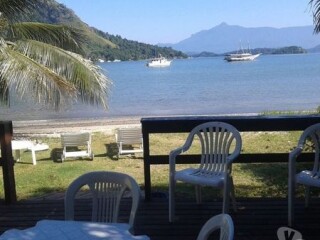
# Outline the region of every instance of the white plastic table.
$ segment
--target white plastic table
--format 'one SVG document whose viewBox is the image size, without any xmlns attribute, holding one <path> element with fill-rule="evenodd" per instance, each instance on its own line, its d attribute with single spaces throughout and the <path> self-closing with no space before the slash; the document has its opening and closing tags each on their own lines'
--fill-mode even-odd
<svg viewBox="0 0 320 240">
<path fill-rule="evenodd" d="M 35 227 L 34 227 L 23 230 L 12 229 L 5 232 L 0 236 L 0 240 L 11 240 L 15 239 L 26 240 L 72 240 L 97 240 L 102 239 L 123 240 L 128 239 L 145 240 L 149 240 L 149 237 L 145 235 L 135 236 L 130 233 L 128 229 L 131 227 L 127 224 L 121 223 L 99 223 L 89 222 L 73 221 L 51 220 L 42 220 L 38 222 Z"/>
<path fill-rule="evenodd" d="M 30 150 L 32 155 L 32 159 L 33 165 L 36 165 L 36 157 L 35 152 L 49 149 L 49 146 L 46 144 L 35 144 L 31 141 L 27 140 L 12 140 L 12 150 L 14 150 L 16 159 L 18 162 L 20 159 L 20 151 L 23 150 Z"/>
</svg>

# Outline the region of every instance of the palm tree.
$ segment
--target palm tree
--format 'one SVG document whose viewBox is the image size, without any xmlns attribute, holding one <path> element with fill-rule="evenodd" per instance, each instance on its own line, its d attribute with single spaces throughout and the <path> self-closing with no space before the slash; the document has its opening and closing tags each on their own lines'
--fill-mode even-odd
<svg viewBox="0 0 320 240">
<path fill-rule="evenodd" d="M 320 0 L 310 0 L 309 5 L 310 3 L 312 10 L 313 8 L 313 12 L 314 26 L 315 24 L 314 31 L 316 33 L 320 33 Z"/>
<path fill-rule="evenodd" d="M 81 31 L 62 25 L 47 24 L 32 22 L 20 22 L 21 16 L 36 9 L 37 4 L 37 0 L 0 0 L 0 104 L 10 105 L 10 94 L 14 94 L 22 98 L 31 98 L 36 102 L 59 110 L 64 105 L 77 101 L 81 101 L 88 104 L 99 105 L 107 109 L 107 97 L 111 83 L 103 73 L 101 69 L 88 60 L 81 56 L 81 45 L 85 39 Z"/>
</svg>

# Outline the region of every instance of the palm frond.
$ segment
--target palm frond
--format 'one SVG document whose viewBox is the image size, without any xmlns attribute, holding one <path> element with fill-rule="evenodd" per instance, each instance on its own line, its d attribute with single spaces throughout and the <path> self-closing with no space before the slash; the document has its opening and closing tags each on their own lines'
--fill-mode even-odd
<svg viewBox="0 0 320 240">
<path fill-rule="evenodd" d="M 309 4 L 310 4 L 312 9 L 313 9 L 312 13 L 313 13 L 314 31 L 315 33 L 319 33 L 320 31 L 320 0 L 310 0 Z"/>
<path fill-rule="evenodd" d="M 0 56 L 0 71 L 1 75 L 0 82 L 1 87 L 0 90 L 5 93 L 8 91 L 12 91 L 22 98 L 31 96 L 36 102 L 59 109 L 63 105 L 67 104 L 69 99 L 75 99 L 77 92 L 73 84 L 69 82 L 45 66 L 40 64 L 23 54 L 9 47 L 2 44 Z M 8 99 L 6 97 L 1 99 L 3 103 L 8 103 Z"/>
<path fill-rule="evenodd" d="M 11 28 L 8 34 L 8 39 L 30 39 L 46 43 L 63 48 L 64 49 L 76 52 L 78 52 L 86 39 L 82 31 L 80 30 L 63 25 L 58 25 L 42 23 L 32 22 L 25 22 L 13 24 L 9 27 Z"/>
<path fill-rule="evenodd" d="M 9 106 L 9 87 L 7 82 L 3 77 L 2 73 L 0 71 L 0 104 L 3 105 Z"/>
<path fill-rule="evenodd" d="M 9 88 L 6 81 L 3 81 L 2 75 L 0 75 L 0 96 L 1 96 L 0 100 L 0 104 L 3 105 L 9 106 L 10 105 L 9 102 L 10 104 L 9 97 Z"/>
<path fill-rule="evenodd" d="M 110 89 L 111 83 L 107 77 L 103 73 L 100 67 L 96 66 L 89 60 L 83 58 L 82 56 L 62 49 L 48 44 L 32 40 L 16 42 L 15 49 L 36 62 L 50 69 L 60 76 L 69 81 L 69 83 L 73 84 L 78 91 L 78 99 L 85 103 L 88 103 L 92 105 L 100 105 L 107 109 L 107 98 Z"/>
<path fill-rule="evenodd" d="M 37 0 L 0 0 L 0 10 L 2 17 L 6 18 L 7 20 L 11 22 L 19 19 L 19 15 L 27 12 L 37 8 Z"/>
<path fill-rule="evenodd" d="M 7 28 L 8 24 L 7 20 L 4 18 L 0 16 L 0 33 L 2 36 L 3 31 Z"/>
<path fill-rule="evenodd" d="M 7 82 L 4 78 L 2 73 L 0 70 L 0 104 L 9 106 L 9 87 Z M 6 51 L 7 45 L 3 38 L 0 38 L 0 63 L 4 61 L 8 56 Z"/>
</svg>

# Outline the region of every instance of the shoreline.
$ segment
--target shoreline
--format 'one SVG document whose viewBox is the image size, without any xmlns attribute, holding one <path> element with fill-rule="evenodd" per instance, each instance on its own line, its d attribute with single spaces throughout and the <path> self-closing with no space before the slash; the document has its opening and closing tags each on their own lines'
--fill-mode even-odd
<svg viewBox="0 0 320 240">
<path fill-rule="evenodd" d="M 13 128 L 13 136 L 18 138 L 27 136 L 34 137 L 38 136 L 49 137 L 60 137 L 60 133 L 77 132 L 86 131 L 91 133 L 96 132 L 101 132 L 105 134 L 114 134 L 115 129 L 122 127 L 137 127 L 141 126 L 141 118 L 166 118 L 201 117 L 221 117 L 225 116 L 229 117 L 236 116 L 258 116 L 262 113 L 243 113 L 241 114 L 235 113 L 233 114 L 218 114 L 180 115 L 176 115 L 132 116 L 123 116 L 104 118 L 79 118 L 59 119 L 37 120 L 12 120 Z"/>
<path fill-rule="evenodd" d="M 74 132 L 86 131 L 91 132 L 103 132 L 107 134 L 113 134 L 115 129 L 120 127 L 124 127 L 131 126 L 136 127 L 140 126 L 140 121 L 141 117 L 120 117 L 118 118 L 89 119 L 62 119 L 42 120 L 38 120 L 12 121 L 13 127 L 13 134 L 15 137 L 32 136 L 46 136 L 59 137 L 61 133 Z"/>
<path fill-rule="evenodd" d="M 237 116 L 241 115 L 246 116 L 252 116 L 259 115 L 256 113 L 244 114 L 229 114 L 197 115 L 179 115 L 147 116 L 124 116 L 105 118 L 89 118 L 61 119 L 39 120 L 13 120 L 13 133 L 14 137 L 36 136 L 55 137 L 59 137 L 61 133 L 74 132 L 86 131 L 91 132 L 102 132 L 106 134 L 114 134 L 115 129 L 122 127 L 137 127 L 141 126 L 141 118 L 168 117 L 188 117 L 193 116 L 197 117 L 204 116 Z"/>
</svg>

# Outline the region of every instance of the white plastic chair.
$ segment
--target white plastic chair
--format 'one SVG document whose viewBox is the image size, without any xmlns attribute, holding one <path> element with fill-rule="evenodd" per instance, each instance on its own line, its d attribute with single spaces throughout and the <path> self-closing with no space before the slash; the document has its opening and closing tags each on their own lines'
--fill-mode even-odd
<svg viewBox="0 0 320 240">
<path fill-rule="evenodd" d="M 201 229 L 197 238 L 197 240 L 207 240 L 212 233 L 213 232 L 217 230 L 220 230 L 220 235 L 219 240 L 233 240 L 234 236 L 234 226 L 233 221 L 230 215 L 226 214 L 220 214 L 210 218 L 203 226 Z"/>
<path fill-rule="evenodd" d="M 223 189 L 223 213 L 227 213 L 229 208 L 229 194 L 231 193 L 234 208 L 236 211 L 235 202 L 233 180 L 231 174 L 231 165 L 233 161 L 240 153 L 242 145 L 242 142 L 240 134 L 234 127 L 229 124 L 220 122 L 208 122 L 195 127 L 190 133 L 184 145 L 181 147 L 172 151 L 169 156 L 170 168 L 169 193 L 169 221 L 173 223 L 175 215 L 175 203 L 174 198 L 176 182 L 180 181 L 196 185 L 196 192 L 197 202 L 201 203 L 201 186 L 209 186 Z M 182 153 L 188 151 L 194 141 L 196 136 L 200 145 L 201 156 L 200 165 L 198 168 L 190 168 L 179 171 L 176 171 L 176 157 Z"/>
<path fill-rule="evenodd" d="M 295 189 L 297 183 L 301 184 L 305 186 L 305 202 L 306 208 L 309 204 L 310 192 L 310 187 L 320 187 L 320 172 L 319 165 L 320 143 L 320 123 L 311 126 L 306 129 L 302 134 L 299 140 L 296 148 L 290 152 L 289 157 L 289 165 L 288 188 L 288 225 L 293 227 L 294 223 L 294 209 Z M 296 158 L 307 148 L 311 149 L 314 154 L 314 161 L 312 170 L 304 170 L 298 173 L 296 171 Z"/>
<path fill-rule="evenodd" d="M 132 229 L 134 222 L 140 199 L 140 189 L 136 181 L 130 176 L 126 174 L 116 172 L 100 171 L 96 171 L 94 172 L 90 172 L 83 175 L 74 180 L 67 189 L 65 197 L 65 220 L 74 220 L 74 202 L 77 192 L 84 186 L 89 187 L 89 190 L 92 195 L 92 221 L 95 222 L 117 223 L 119 213 L 120 201 L 125 191 L 129 189 L 132 197 L 132 202 L 129 220 L 129 225 Z"/>
<path fill-rule="evenodd" d="M 63 150 L 63 152 L 61 156 L 61 160 L 63 161 L 67 158 L 69 157 L 70 158 L 87 157 L 93 160 L 94 156 L 94 155 L 91 148 L 91 133 L 87 132 L 82 132 L 84 133 L 67 133 L 61 134 L 61 142 Z M 68 148 L 72 148 L 73 147 L 82 147 L 82 149 L 78 150 L 71 150 Z"/>
</svg>

